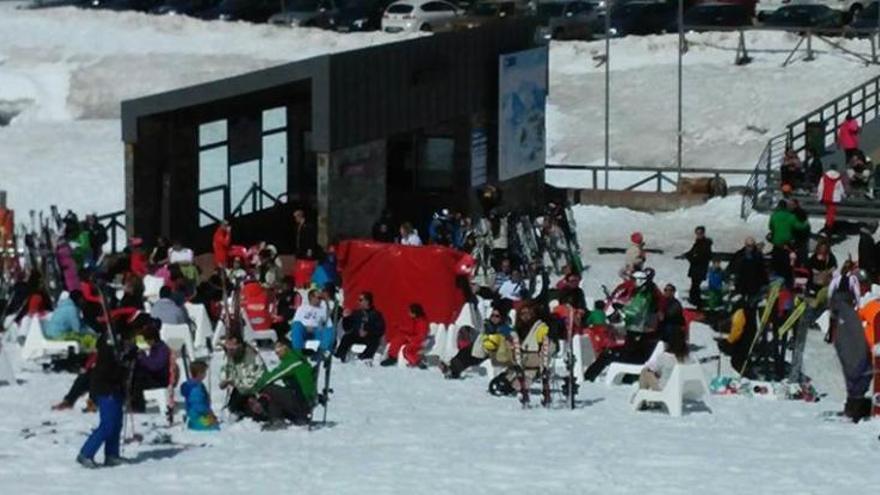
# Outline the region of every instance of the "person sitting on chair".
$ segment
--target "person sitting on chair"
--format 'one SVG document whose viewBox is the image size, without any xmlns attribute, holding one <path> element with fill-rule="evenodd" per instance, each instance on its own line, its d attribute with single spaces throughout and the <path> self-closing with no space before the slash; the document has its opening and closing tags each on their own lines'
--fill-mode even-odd
<svg viewBox="0 0 880 495">
<path fill-rule="evenodd" d="M 639 388 L 658 391 L 662 391 L 670 376 L 676 364 L 685 364 L 693 361 L 689 355 L 689 349 L 683 328 L 676 328 L 666 334 L 662 345 L 658 345 L 645 365 L 639 377 Z"/>
<path fill-rule="evenodd" d="M 409 306 L 410 323 L 399 330 L 395 338 L 389 339 L 388 356 L 381 364 L 383 366 L 392 366 L 397 364 L 398 356 L 403 348 L 403 356 L 409 366 L 426 368 L 421 359 L 421 351 L 429 332 L 429 324 L 423 308 L 421 304 L 415 303 Z"/>
<path fill-rule="evenodd" d="M 190 320 L 188 315 L 185 310 L 176 303 L 172 298 L 172 293 L 171 288 L 167 286 L 162 286 L 159 292 L 159 299 L 152 306 L 150 310 L 150 316 L 158 320 L 163 324 L 173 325 L 184 324 L 188 324 Z"/>
<path fill-rule="evenodd" d="M 363 344 L 367 347 L 359 356 L 359 360 L 371 360 L 380 345 L 381 339 L 385 332 L 385 323 L 383 315 L 375 309 L 372 292 L 363 292 L 359 298 L 359 310 L 344 318 L 342 323 L 345 334 L 342 338 L 335 356 L 344 362 L 351 347 L 355 344 Z"/>
<path fill-rule="evenodd" d="M 150 322 L 143 328 L 142 335 L 148 346 L 147 350 L 138 352 L 133 373 L 130 401 L 132 412 L 144 412 L 145 407 L 144 390 L 163 388 L 169 386 L 169 375 L 171 359 L 171 349 L 161 340 L 159 330 L 162 322 L 152 317 Z"/>
<path fill-rule="evenodd" d="M 302 351 L 305 347 L 305 341 L 315 339 L 319 340 L 318 356 L 330 352 L 335 341 L 335 332 L 329 317 L 326 303 L 321 301 L 320 293 L 317 289 L 313 289 L 308 292 L 307 300 L 296 310 L 290 332 L 290 338 L 293 350 Z"/>
</svg>

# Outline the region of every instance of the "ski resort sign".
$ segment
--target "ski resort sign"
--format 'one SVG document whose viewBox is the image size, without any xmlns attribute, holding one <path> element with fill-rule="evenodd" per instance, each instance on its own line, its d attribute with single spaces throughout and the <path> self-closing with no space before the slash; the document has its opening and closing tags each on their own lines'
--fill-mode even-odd
<svg viewBox="0 0 880 495">
<path fill-rule="evenodd" d="M 546 46 L 523 51 L 501 55 L 499 59 L 499 116 L 498 121 L 499 143 L 498 165 L 499 175 L 498 179 L 502 181 L 543 169 L 545 165 L 545 107 L 548 90 L 548 50 Z"/>
</svg>

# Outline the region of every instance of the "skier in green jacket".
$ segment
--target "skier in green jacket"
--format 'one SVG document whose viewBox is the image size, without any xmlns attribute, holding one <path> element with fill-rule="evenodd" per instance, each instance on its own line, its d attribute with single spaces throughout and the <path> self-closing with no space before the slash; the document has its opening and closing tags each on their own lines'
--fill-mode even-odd
<svg viewBox="0 0 880 495">
<path fill-rule="evenodd" d="M 253 388 L 259 398 L 253 401 L 252 406 L 255 413 L 265 415 L 269 421 L 264 429 L 276 429 L 285 427 L 285 419 L 296 425 L 305 425 L 309 423 L 312 410 L 316 402 L 317 393 L 313 369 L 301 353 L 292 349 L 290 343 L 285 339 L 279 339 L 275 345 L 275 351 L 280 360 L 279 364 L 273 369 L 266 372 L 259 378 Z"/>
<path fill-rule="evenodd" d="M 774 273 L 784 279 L 787 287 L 791 288 L 793 284 L 793 274 L 791 268 L 790 253 L 793 249 L 793 242 L 795 231 L 801 231 L 809 229 L 809 222 L 799 220 L 792 210 L 792 204 L 782 199 L 772 214 L 769 221 L 770 241 L 773 246 L 771 266 Z"/>
</svg>

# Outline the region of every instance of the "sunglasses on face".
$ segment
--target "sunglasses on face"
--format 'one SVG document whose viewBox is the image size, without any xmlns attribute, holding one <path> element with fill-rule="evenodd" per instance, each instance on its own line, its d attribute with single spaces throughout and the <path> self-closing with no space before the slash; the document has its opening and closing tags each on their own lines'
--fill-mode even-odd
<svg viewBox="0 0 880 495">
<path fill-rule="evenodd" d="M 502 316 L 499 314 L 493 314 L 489 317 L 494 318 L 499 318 Z"/>
</svg>

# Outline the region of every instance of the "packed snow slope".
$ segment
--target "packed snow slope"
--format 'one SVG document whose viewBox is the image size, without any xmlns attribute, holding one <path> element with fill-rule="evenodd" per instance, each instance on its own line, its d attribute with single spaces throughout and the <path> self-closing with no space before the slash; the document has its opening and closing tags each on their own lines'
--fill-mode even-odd
<svg viewBox="0 0 880 495">
<path fill-rule="evenodd" d="M 406 35 L 390 35 L 382 33 L 340 34 L 313 29 L 202 21 L 178 16 L 152 16 L 128 12 L 87 11 L 68 8 L 33 10 L 17 9 L 21 2 L 0 2 L 0 123 L 13 116 L 10 126 L 0 128 L 0 186 L 10 193 L 9 204 L 20 211 L 47 209 L 49 203 L 89 211 L 106 212 L 123 209 L 123 152 L 120 140 L 119 101 L 317 55 L 406 39 Z M 781 131 L 784 124 L 877 73 L 851 57 L 817 42 L 818 60 L 779 67 L 797 39 L 780 33 L 751 33 L 746 37 L 754 63 L 740 68 L 732 64 L 737 38 L 727 33 L 689 34 L 690 49 L 685 58 L 685 166 L 751 168 L 768 136 Z M 612 41 L 611 156 L 614 163 L 630 166 L 663 166 L 675 162 L 676 40 L 675 35 L 619 38 Z M 550 95 L 548 114 L 548 161 L 552 163 L 599 163 L 603 157 L 604 75 L 594 58 L 604 51 L 604 42 L 563 42 L 551 44 Z M 547 179 L 557 185 L 582 185 L 578 175 L 553 173 Z M 856 40 L 841 40 L 849 50 L 868 54 L 868 43 Z"/>
</svg>

